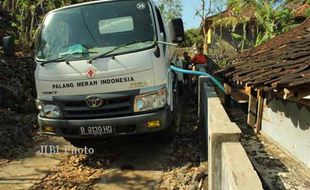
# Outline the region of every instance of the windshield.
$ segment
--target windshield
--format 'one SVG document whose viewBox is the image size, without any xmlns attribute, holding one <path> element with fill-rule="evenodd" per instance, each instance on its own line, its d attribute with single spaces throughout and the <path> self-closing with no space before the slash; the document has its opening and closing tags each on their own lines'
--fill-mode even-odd
<svg viewBox="0 0 310 190">
<path fill-rule="evenodd" d="M 100 3 L 85 5 L 80 7 L 70 8 L 50 13 L 45 19 L 37 43 L 36 59 L 40 61 L 47 61 L 63 57 L 78 58 L 85 58 L 94 57 L 109 51 L 125 44 L 131 44 L 119 48 L 112 53 L 117 54 L 139 50 L 151 47 L 156 39 L 154 29 L 155 28 L 153 20 L 151 8 L 148 2 L 139 0 L 135 1 L 130 0 L 126 1 L 116 1 Z"/>
</svg>

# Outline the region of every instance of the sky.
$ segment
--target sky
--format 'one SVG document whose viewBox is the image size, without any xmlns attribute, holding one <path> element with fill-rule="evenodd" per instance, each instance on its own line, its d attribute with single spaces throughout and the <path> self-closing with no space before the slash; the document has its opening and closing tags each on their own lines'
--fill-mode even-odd
<svg viewBox="0 0 310 190">
<path fill-rule="evenodd" d="M 183 8 L 183 17 L 182 17 L 184 24 L 185 29 L 198 28 L 199 28 L 201 22 L 201 18 L 200 17 L 195 15 L 196 11 L 199 10 L 199 9 L 201 5 L 201 0 L 181 0 Z M 222 7 L 225 2 L 225 0 L 219 0 L 215 1 L 217 5 Z M 208 9 L 209 3 L 207 3 L 206 6 L 207 6 L 206 9 Z M 157 3 L 158 3 L 159 0 L 153 0 Z M 214 6 L 214 1 L 213 4 Z M 206 2 L 208 2 L 207 0 Z"/>
<path fill-rule="evenodd" d="M 182 0 L 183 6 L 183 19 L 184 25 L 186 30 L 192 28 L 199 28 L 201 20 L 201 18 L 200 17 L 195 15 L 196 11 L 200 6 L 200 0 Z"/>
</svg>

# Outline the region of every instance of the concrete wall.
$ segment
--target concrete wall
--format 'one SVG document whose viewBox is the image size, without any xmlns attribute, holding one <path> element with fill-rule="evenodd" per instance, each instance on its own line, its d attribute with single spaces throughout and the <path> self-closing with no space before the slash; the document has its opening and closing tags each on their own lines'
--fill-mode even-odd
<svg viewBox="0 0 310 190">
<path fill-rule="evenodd" d="M 310 169 L 310 108 L 293 102 L 290 102 L 279 99 L 268 97 L 264 102 L 262 126 L 262 133 L 272 139 L 294 157 L 303 163 Z"/>
<path fill-rule="evenodd" d="M 200 96 L 199 98 L 200 106 L 206 106 L 204 113 L 199 113 L 199 116 L 203 115 L 207 120 L 205 125 L 208 138 L 208 189 L 211 190 L 245 190 L 249 189 L 254 190 L 262 190 L 262 184 L 247 155 L 240 142 L 240 138 L 241 132 L 237 125 L 230 120 L 217 95 L 209 79 L 204 77 L 205 78 L 200 78 Z M 203 97 L 202 93 L 206 93 Z"/>
<path fill-rule="evenodd" d="M 236 53 L 237 49 L 241 50 L 241 40 L 237 40 L 232 37 L 232 32 L 241 35 L 239 36 L 243 36 L 244 34 L 243 28 L 243 24 L 237 24 L 234 31 L 232 31 L 232 28 L 222 27 L 222 29 L 218 26 L 214 29 L 213 27 L 212 30 L 212 41 L 208 46 L 209 51 L 210 49 L 210 53 L 221 53 L 226 55 L 230 55 Z M 247 23 L 246 32 L 247 33 L 246 37 L 250 42 L 255 43 L 255 42 L 257 36 L 256 32 L 257 33 L 255 29 L 256 27 L 255 23 L 251 22 Z M 250 48 L 249 44 L 244 44 L 244 49 Z M 252 33 L 252 29 L 250 28 L 254 28 L 254 33 Z"/>
<path fill-rule="evenodd" d="M 222 176 L 221 180 L 222 190 L 231 190 L 235 189 L 242 190 L 262 190 L 262 185 L 252 165 L 248 159 L 247 155 L 242 146 L 239 142 L 229 142 L 222 144 Z"/>
</svg>

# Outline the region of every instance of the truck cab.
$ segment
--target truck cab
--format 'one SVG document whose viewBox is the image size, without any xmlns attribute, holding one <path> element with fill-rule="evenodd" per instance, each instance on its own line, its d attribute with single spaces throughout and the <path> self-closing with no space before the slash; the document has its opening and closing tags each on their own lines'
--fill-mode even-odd
<svg viewBox="0 0 310 190">
<path fill-rule="evenodd" d="M 175 109 L 175 78 L 169 67 L 176 59 L 175 45 L 183 40 L 184 36 L 183 24 L 181 19 L 173 19 L 166 28 L 158 9 L 152 0 L 104 0 L 84 3 L 69 6 L 54 10 L 47 14 L 37 34 L 35 60 L 37 64 L 35 74 L 37 97 L 36 104 L 39 111 L 38 118 L 39 125 L 45 134 L 62 136 L 71 141 L 87 138 L 139 134 L 152 133 L 169 131 L 173 120 L 172 116 Z"/>
</svg>

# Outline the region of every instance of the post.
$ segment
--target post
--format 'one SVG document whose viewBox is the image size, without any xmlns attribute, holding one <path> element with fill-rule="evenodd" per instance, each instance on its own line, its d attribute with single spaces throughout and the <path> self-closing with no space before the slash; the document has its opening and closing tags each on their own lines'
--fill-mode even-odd
<svg viewBox="0 0 310 190">
<path fill-rule="evenodd" d="M 257 96 L 255 94 L 254 90 L 251 88 L 249 96 L 248 114 L 247 120 L 247 124 L 252 127 L 255 128 L 256 121 L 257 115 Z"/>
<path fill-rule="evenodd" d="M 207 99 L 206 94 L 207 92 L 205 88 L 204 87 L 210 80 L 210 78 L 205 76 L 200 76 L 198 80 L 198 124 L 200 136 L 201 152 L 201 159 L 206 160 L 207 162 L 208 142 L 208 136 L 207 131 L 208 133 L 207 125 L 205 124 L 207 120 Z"/>
<path fill-rule="evenodd" d="M 258 90 L 257 96 L 258 102 L 257 113 L 256 126 L 255 124 L 256 129 L 256 133 L 260 133 L 258 132 L 262 129 L 261 128 L 263 113 L 263 107 L 264 103 L 263 90 Z"/>
<path fill-rule="evenodd" d="M 224 99 L 224 103 L 227 108 L 230 108 L 231 106 L 231 97 L 232 89 L 230 85 L 226 83 L 224 83 L 224 91 L 225 95 Z"/>
</svg>

